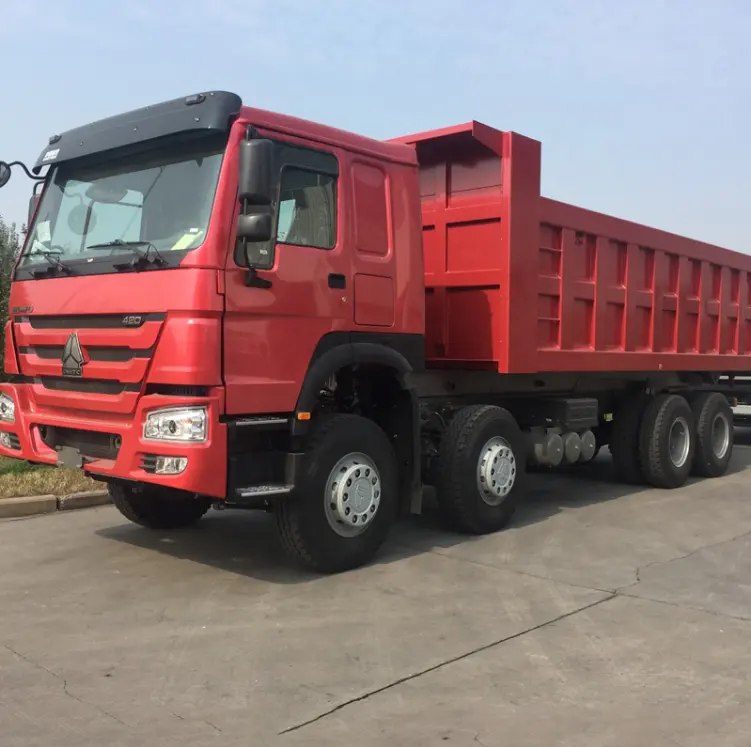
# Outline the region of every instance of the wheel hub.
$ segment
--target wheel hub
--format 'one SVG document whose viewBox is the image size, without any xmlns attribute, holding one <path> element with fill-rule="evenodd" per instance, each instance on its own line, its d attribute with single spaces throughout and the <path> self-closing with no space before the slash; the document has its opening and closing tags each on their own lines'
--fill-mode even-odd
<svg viewBox="0 0 751 747">
<path fill-rule="evenodd" d="M 377 468 L 370 458 L 360 453 L 351 453 L 339 460 L 332 470 L 328 479 L 324 498 L 326 515 L 332 529 L 340 536 L 351 537 L 361 533 L 372 523 L 380 503 L 382 484 Z"/>
<path fill-rule="evenodd" d="M 503 502 L 511 491 L 515 483 L 517 471 L 516 458 L 508 442 L 499 436 L 489 440 L 481 451 L 477 469 L 477 485 L 484 502 L 492 506 L 496 506 Z"/>
<path fill-rule="evenodd" d="M 728 420 L 722 413 L 718 413 L 715 417 L 712 424 L 712 433 L 711 437 L 712 443 L 712 447 L 715 457 L 719 459 L 723 459 L 727 453 L 730 443 L 730 426 Z"/>
<path fill-rule="evenodd" d="M 690 450 L 691 442 L 691 432 L 687 421 L 683 417 L 678 417 L 673 423 L 670 429 L 668 442 L 669 450 L 669 454 L 671 461 L 676 468 L 682 467 L 687 461 Z"/>
</svg>

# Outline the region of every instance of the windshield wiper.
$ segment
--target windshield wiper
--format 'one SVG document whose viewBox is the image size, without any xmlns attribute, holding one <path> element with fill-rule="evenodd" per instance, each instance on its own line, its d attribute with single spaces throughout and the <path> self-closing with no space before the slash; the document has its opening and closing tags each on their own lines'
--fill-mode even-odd
<svg viewBox="0 0 751 747">
<path fill-rule="evenodd" d="M 28 253 L 28 256 L 42 256 L 50 264 L 51 268 L 55 268 L 63 272 L 68 275 L 74 274 L 74 270 L 55 256 L 63 253 L 58 250 L 44 250 L 36 249 Z M 50 268 L 43 270 L 34 270 L 30 273 L 35 277 L 41 277 L 48 274 Z"/>
<path fill-rule="evenodd" d="M 132 249 L 137 252 L 137 256 L 132 259 L 125 265 L 116 265 L 117 269 L 131 269 L 138 270 L 143 269 L 150 264 L 160 266 L 164 266 L 168 264 L 159 252 L 155 245 L 149 241 L 124 241 L 120 239 L 116 239 L 109 242 L 94 244 L 87 246 L 86 249 L 93 250 L 104 250 L 121 248 Z M 149 254 L 153 250 L 155 257 L 150 259 Z"/>
</svg>

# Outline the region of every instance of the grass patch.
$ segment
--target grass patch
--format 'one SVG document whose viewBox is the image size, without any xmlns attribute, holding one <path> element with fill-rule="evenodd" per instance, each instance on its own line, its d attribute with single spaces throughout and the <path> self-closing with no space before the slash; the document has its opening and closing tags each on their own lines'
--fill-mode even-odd
<svg viewBox="0 0 751 747">
<path fill-rule="evenodd" d="M 85 475 L 83 471 L 52 467 L 32 465 L 20 460 L 0 456 L 0 499 L 5 498 L 47 494 L 61 495 L 90 490 L 102 489 L 102 484 L 92 480 Z"/>
</svg>

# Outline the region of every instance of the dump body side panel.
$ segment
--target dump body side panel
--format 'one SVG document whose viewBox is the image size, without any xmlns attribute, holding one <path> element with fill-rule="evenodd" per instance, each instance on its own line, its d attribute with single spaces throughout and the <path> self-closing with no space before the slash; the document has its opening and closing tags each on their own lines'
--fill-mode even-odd
<svg viewBox="0 0 751 747">
<path fill-rule="evenodd" d="M 537 370 L 608 371 L 657 370 L 734 371 L 751 369 L 751 313 L 748 288 L 751 281 L 751 257 L 544 198 L 540 200 L 537 303 Z"/>
<path fill-rule="evenodd" d="M 507 355 L 502 315 L 508 304 L 507 280 L 510 269 L 506 252 L 500 249 L 507 245 L 506 226 L 502 219 L 505 174 L 503 167 L 504 134 L 475 122 L 431 134 L 423 140 L 420 136 L 400 140 L 416 148 L 420 165 L 420 194 L 422 206 L 422 234 L 425 275 L 426 355 L 432 365 L 495 369 Z"/>
<path fill-rule="evenodd" d="M 751 257 L 728 250 L 552 200 L 540 196 L 541 144 L 515 133 L 498 131 L 474 121 L 465 125 L 399 139 L 416 147 L 420 168 L 426 296 L 426 353 L 429 367 L 495 370 L 503 373 L 696 371 L 727 372 L 751 370 Z"/>
</svg>

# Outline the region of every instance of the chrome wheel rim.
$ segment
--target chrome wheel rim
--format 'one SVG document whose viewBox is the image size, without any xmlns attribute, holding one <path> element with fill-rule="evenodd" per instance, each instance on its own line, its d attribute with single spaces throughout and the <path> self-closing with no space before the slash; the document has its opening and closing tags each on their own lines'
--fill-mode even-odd
<svg viewBox="0 0 751 747">
<path fill-rule="evenodd" d="M 350 453 L 338 461 L 332 470 L 327 481 L 324 497 L 324 509 L 329 525 L 339 535 L 347 538 L 356 536 L 365 531 L 375 518 L 381 500 L 382 482 L 375 464 L 369 457 L 361 453 Z"/>
<path fill-rule="evenodd" d="M 730 425 L 726 416 L 722 413 L 717 413 L 713 420 L 711 430 L 711 445 L 714 456 L 718 459 L 724 458 L 730 446 Z"/>
<path fill-rule="evenodd" d="M 494 437 L 487 442 L 481 450 L 476 472 L 477 487 L 484 502 L 491 506 L 499 506 L 510 493 L 515 483 L 517 472 L 517 462 L 510 444 L 504 439 L 500 437 Z"/>
<path fill-rule="evenodd" d="M 686 419 L 678 416 L 672 424 L 669 432 L 668 441 L 669 457 L 673 465 L 677 468 L 684 466 L 688 458 L 691 444 L 691 435 L 689 425 Z"/>
</svg>

